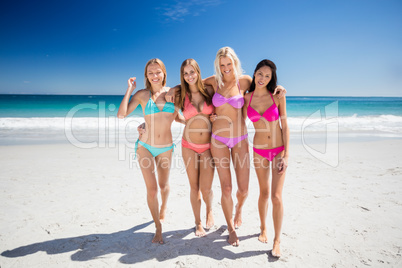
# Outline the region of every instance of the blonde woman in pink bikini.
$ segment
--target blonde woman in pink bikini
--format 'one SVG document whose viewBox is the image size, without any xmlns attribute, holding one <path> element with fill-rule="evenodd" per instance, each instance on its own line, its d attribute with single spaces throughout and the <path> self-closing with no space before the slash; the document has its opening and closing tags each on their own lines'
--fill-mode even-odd
<svg viewBox="0 0 402 268">
<path fill-rule="evenodd" d="M 247 129 L 245 123 L 242 113 L 242 108 L 244 104 L 244 94 L 251 84 L 251 77 L 246 75 L 242 75 L 241 65 L 239 59 L 231 47 L 223 47 L 217 53 L 215 61 L 215 75 L 204 80 L 204 83 L 213 87 L 215 91 L 213 98 L 213 105 L 215 106 L 216 116 L 210 118 L 213 122 L 212 130 L 211 151 L 214 158 L 220 181 L 222 194 L 221 199 L 221 203 L 227 225 L 229 236 L 228 243 L 234 246 L 239 246 L 239 241 L 235 229 L 241 226 L 242 222 L 241 214 L 243 205 L 248 195 L 249 175 L 250 161 L 249 157 Z M 235 171 L 238 189 L 236 194 L 237 202 L 235 215 L 233 220 L 232 179 L 230 169 L 230 161 L 232 159 Z"/>
<path fill-rule="evenodd" d="M 255 134 L 253 142 L 253 153 L 254 165 L 259 182 L 260 194 L 258 202 L 258 206 L 261 224 L 261 232 L 258 239 L 265 244 L 268 240 L 267 233 L 266 220 L 269 195 L 271 190 L 271 199 L 273 206 L 273 218 L 275 234 L 273 244 L 272 255 L 276 257 L 280 257 L 280 236 L 283 217 L 283 210 L 282 191 L 284 183 L 289 154 L 289 132 L 286 115 L 286 98 L 274 98 L 273 94 L 277 84 L 276 66 L 271 60 L 262 60 L 256 67 L 251 85 L 249 91 L 245 96 L 245 104 L 243 107 L 243 117 L 248 116 L 253 123 L 255 130 Z M 269 176 L 270 170 L 272 175 L 271 186 L 269 183 Z"/>
</svg>

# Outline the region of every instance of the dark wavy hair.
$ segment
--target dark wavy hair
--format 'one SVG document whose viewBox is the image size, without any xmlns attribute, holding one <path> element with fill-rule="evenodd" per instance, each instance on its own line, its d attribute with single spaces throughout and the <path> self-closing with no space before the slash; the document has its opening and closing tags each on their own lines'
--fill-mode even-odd
<svg viewBox="0 0 402 268">
<path fill-rule="evenodd" d="M 272 76 L 270 81 L 267 86 L 267 90 L 273 94 L 277 85 L 277 76 L 276 71 L 277 69 L 275 64 L 271 61 L 267 59 L 263 59 L 265 60 L 260 61 L 257 65 L 254 72 L 252 82 L 249 89 L 249 92 L 253 92 L 255 89 L 255 74 L 260 68 L 265 66 L 269 67 L 272 71 Z"/>
</svg>

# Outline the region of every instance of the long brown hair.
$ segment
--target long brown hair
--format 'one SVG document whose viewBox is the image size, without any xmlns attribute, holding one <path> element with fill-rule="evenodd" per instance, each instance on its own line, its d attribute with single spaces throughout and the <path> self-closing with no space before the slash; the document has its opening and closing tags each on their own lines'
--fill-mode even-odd
<svg viewBox="0 0 402 268">
<path fill-rule="evenodd" d="M 150 89 L 152 88 L 150 82 L 148 81 L 147 74 L 147 69 L 149 65 L 157 63 L 155 64 L 158 64 L 160 66 L 164 74 L 164 78 L 162 82 L 162 86 L 165 86 L 166 84 L 166 78 L 167 74 L 166 72 L 166 68 L 164 64 L 160 59 L 156 58 L 149 60 L 146 64 L 144 73 L 145 79 L 145 87 L 146 89 Z"/>
<path fill-rule="evenodd" d="M 187 65 L 191 65 L 194 69 L 196 72 L 198 76 L 196 85 L 202 96 L 207 105 L 211 105 L 212 103 L 212 97 L 207 90 L 206 90 L 202 81 L 200 69 L 198 63 L 193 59 L 187 59 L 182 63 L 180 71 L 181 88 L 179 106 L 183 112 L 184 108 L 184 104 L 186 93 L 187 95 L 188 93 L 190 102 L 191 102 L 192 98 L 191 92 L 189 86 L 189 84 L 185 81 L 184 76 L 184 69 Z"/>
</svg>

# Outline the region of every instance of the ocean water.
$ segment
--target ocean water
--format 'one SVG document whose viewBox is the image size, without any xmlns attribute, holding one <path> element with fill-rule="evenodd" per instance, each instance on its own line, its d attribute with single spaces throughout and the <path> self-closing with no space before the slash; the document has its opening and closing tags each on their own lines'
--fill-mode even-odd
<svg viewBox="0 0 402 268">
<path fill-rule="evenodd" d="M 126 120 L 117 120 L 116 113 L 123 96 L 104 95 L 0 95 L 0 144 L 28 143 L 37 141 L 46 142 L 75 139 L 84 142 L 93 142 L 102 140 L 109 143 L 115 140 L 127 139 L 131 142 L 136 139 L 136 126 L 143 122 L 141 107 L 138 107 Z M 291 133 L 322 133 L 330 131 L 338 133 L 342 135 L 347 133 L 357 135 L 371 135 L 387 137 L 402 137 L 402 97 L 299 97 L 287 96 L 287 105 L 288 123 Z M 183 126 L 174 122 L 173 131 L 179 140 Z M 250 132 L 254 132 L 251 122 L 248 120 L 246 122 Z"/>
</svg>

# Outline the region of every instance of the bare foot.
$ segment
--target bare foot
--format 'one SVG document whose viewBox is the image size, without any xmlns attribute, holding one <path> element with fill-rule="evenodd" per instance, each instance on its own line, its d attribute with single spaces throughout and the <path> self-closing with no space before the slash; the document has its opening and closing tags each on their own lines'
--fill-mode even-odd
<svg viewBox="0 0 402 268">
<path fill-rule="evenodd" d="M 266 229 L 261 228 L 261 232 L 259 236 L 258 240 L 264 243 L 267 243 L 268 242 Z"/>
<path fill-rule="evenodd" d="M 207 211 L 206 222 L 206 228 L 209 229 L 213 227 L 214 225 L 214 220 L 212 210 L 208 212 Z"/>
<path fill-rule="evenodd" d="M 195 228 L 196 228 L 195 235 L 199 237 L 205 236 L 206 234 L 206 233 L 203 227 L 202 228 L 202 224 L 197 224 Z"/>
<path fill-rule="evenodd" d="M 159 229 L 157 228 L 153 239 L 152 242 L 152 243 L 156 243 L 163 244 L 162 230 L 161 228 Z"/>
<path fill-rule="evenodd" d="M 279 258 L 281 254 L 280 251 L 280 242 L 278 241 L 274 241 L 272 252 L 272 256 Z"/>
<path fill-rule="evenodd" d="M 239 209 L 238 203 L 236 206 L 236 210 L 234 220 L 234 226 L 236 229 L 239 228 L 242 224 L 241 209 Z"/>
<path fill-rule="evenodd" d="M 229 232 L 229 234 L 228 243 L 232 245 L 233 246 L 239 246 L 239 240 L 235 231 L 234 229 L 233 231 Z"/>
</svg>

